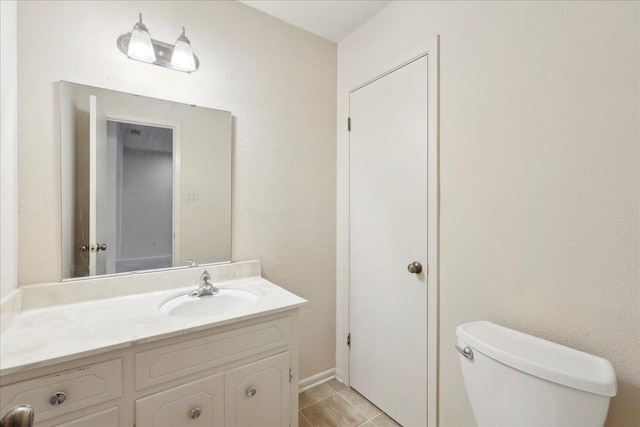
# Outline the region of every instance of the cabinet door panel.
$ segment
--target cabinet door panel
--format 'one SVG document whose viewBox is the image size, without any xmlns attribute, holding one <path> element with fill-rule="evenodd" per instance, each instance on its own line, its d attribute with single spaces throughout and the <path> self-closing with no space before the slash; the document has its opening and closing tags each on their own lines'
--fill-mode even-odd
<svg viewBox="0 0 640 427">
<path fill-rule="evenodd" d="M 289 426 L 289 369 L 290 363 L 288 351 L 229 371 L 225 373 L 225 418 L 226 426 L 249 427 L 266 427 Z"/>
<path fill-rule="evenodd" d="M 136 427 L 154 427 L 165 426 L 169 427 L 182 426 L 196 427 L 201 426 L 224 426 L 224 374 L 220 373 L 180 386 L 163 391 L 136 401 Z"/>
</svg>

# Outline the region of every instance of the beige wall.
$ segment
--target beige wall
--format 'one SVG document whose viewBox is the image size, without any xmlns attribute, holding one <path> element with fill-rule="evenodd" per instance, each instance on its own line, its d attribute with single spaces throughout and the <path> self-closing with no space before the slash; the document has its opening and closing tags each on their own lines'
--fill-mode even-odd
<svg viewBox="0 0 640 427">
<path fill-rule="evenodd" d="M 232 252 L 233 260 L 262 259 L 264 277 L 311 301 L 301 311 L 301 379 L 334 367 L 335 346 L 335 191 L 336 45 L 235 2 L 202 1 L 194 2 L 20 2 L 18 6 L 18 31 L 19 199 L 19 282 L 23 284 L 58 281 L 61 270 L 60 167 L 57 80 L 69 81 L 231 111 L 234 117 Z M 141 11 L 153 38 L 173 43 L 184 25 L 201 65 L 196 73 L 186 74 L 130 60 L 115 47 L 118 35 L 130 31 Z"/>
<path fill-rule="evenodd" d="M 486 319 L 604 357 L 612 362 L 618 378 L 619 394 L 612 401 L 607 426 L 636 426 L 640 417 L 640 378 L 639 173 L 640 104 L 639 91 L 640 59 L 639 2 L 407 2 L 395 1 L 338 45 L 338 170 L 346 159 L 347 135 L 342 125 L 348 114 L 348 90 L 399 55 L 440 34 L 441 215 L 440 350 L 440 421 L 443 426 L 474 425 L 454 346 L 456 325 L 475 320 Z M 343 176 L 338 176 L 338 198 L 345 198 Z"/>
<path fill-rule="evenodd" d="M 17 9 L 15 1 L 1 1 L 0 6 L 0 150 L 0 280 L 0 299 L 8 295 L 17 285 L 17 194 L 15 190 L 17 185 L 17 46 L 16 35 Z"/>
</svg>

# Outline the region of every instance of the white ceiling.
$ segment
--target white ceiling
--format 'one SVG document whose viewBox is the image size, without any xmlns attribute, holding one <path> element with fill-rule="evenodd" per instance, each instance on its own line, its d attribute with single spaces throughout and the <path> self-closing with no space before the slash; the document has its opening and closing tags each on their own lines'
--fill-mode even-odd
<svg viewBox="0 0 640 427">
<path fill-rule="evenodd" d="M 392 0 L 252 0 L 238 0 L 245 4 L 319 36 L 337 43 L 389 4 Z"/>
</svg>

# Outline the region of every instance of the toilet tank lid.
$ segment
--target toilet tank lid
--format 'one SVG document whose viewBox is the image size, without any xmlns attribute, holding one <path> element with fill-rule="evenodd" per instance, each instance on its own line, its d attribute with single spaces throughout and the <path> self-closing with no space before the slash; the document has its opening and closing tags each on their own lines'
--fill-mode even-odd
<svg viewBox="0 0 640 427">
<path fill-rule="evenodd" d="M 569 387 L 605 396 L 615 396 L 617 389 L 616 377 L 611 363 L 605 359 L 549 341 L 517 331 L 486 321 L 478 321 L 457 326 L 456 334 L 459 339 L 474 350 L 513 368 L 544 379 Z"/>
</svg>

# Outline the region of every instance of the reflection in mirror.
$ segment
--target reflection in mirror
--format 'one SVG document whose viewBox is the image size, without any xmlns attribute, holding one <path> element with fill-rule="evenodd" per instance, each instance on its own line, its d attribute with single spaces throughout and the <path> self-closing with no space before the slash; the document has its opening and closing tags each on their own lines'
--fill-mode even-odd
<svg viewBox="0 0 640 427">
<path fill-rule="evenodd" d="M 62 279 L 182 266 L 191 258 L 200 263 L 229 262 L 231 258 L 231 114 L 227 112 L 139 96 L 61 81 L 60 86 L 61 114 L 62 213 Z"/>
<path fill-rule="evenodd" d="M 107 180 L 116 190 L 95 188 L 99 206 L 101 197 L 108 197 L 103 204 L 104 208 L 97 211 L 97 215 L 101 214 L 107 218 L 97 218 L 98 234 L 104 234 L 103 238 L 98 237 L 98 242 L 105 241 L 107 245 L 106 256 L 98 261 L 107 261 L 99 266 L 94 274 L 115 273 L 157 268 L 167 268 L 173 265 L 173 248 L 172 244 L 173 228 L 172 220 L 173 212 L 173 129 L 110 121 L 107 121 L 107 141 L 113 141 L 111 145 L 115 152 L 111 155 L 107 154 L 107 159 L 112 158 L 114 165 L 106 169 L 115 172 L 115 176 Z M 109 230 L 115 230 L 115 233 L 105 233 Z M 84 266 L 83 261 L 75 264 Z M 113 250 L 108 250 L 111 242 Z M 114 196 L 116 200 L 108 200 Z M 146 215 L 150 211 L 154 215 Z"/>
</svg>

